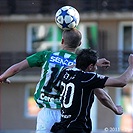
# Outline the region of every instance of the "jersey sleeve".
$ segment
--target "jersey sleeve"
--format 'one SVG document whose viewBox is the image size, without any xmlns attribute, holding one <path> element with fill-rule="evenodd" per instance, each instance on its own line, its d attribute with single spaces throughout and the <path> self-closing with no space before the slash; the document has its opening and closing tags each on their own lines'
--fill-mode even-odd
<svg viewBox="0 0 133 133">
<path fill-rule="evenodd" d="M 30 67 L 41 67 L 44 63 L 46 61 L 46 57 L 48 53 L 48 51 L 40 51 L 42 52 L 38 52 L 26 58 Z"/>
<path fill-rule="evenodd" d="M 104 88 L 105 87 L 105 83 L 108 78 L 107 76 L 102 75 L 95 73 L 91 72 L 93 73 L 86 73 L 83 80 L 82 81 L 83 85 L 88 86 L 89 85 L 92 89 L 99 88 Z"/>
</svg>

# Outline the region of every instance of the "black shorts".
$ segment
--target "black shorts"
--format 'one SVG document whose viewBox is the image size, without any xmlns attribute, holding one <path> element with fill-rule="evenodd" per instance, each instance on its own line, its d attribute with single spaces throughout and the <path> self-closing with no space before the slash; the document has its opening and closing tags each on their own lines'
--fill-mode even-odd
<svg viewBox="0 0 133 133">
<path fill-rule="evenodd" d="M 57 123 L 57 122 L 52 126 L 51 131 L 53 133 L 91 133 L 91 125 L 90 127 L 86 129 L 87 128 L 83 129 L 85 128 L 73 128 L 75 127 L 71 128 L 66 128 L 66 126 L 65 126 L 61 123 Z"/>
<path fill-rule="evenodd" d="M 70 129 L 61 129 L 56 132 L 54 133 L 88 133 L 90 132 L 86 132 L 83 130 Z"/>
</svg>

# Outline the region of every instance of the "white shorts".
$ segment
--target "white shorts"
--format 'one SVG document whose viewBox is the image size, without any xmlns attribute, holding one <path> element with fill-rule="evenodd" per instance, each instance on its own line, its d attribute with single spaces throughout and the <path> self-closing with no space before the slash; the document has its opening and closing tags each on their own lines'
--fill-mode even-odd
<svg viewBox="0 0 133 133">
<path fill-rule="evenodd" d="M 38 114 L 37 118 L 36 133 L 52 133 L 50 132 L 51 128 L 55 122 L 59 122 L 61 117 L 61 114 L 60 109 L 54 109 L 46 108 L 42 108 L 40 112 Z"/>
</svg>

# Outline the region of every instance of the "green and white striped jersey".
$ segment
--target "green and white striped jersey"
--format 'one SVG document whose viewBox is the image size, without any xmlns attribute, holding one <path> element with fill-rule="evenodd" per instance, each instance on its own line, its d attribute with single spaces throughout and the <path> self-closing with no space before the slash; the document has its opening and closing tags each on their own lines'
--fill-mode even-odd
<svg viewBox="0 0 133 133">
<path fill-rule="evenodd" d="M 26 58 L 28 62 L 30 67 L 42 67 L 42 70 L 40 80 L 37 85 L 36 88 L 36 90 L 34 94 L 34 98 L 36 102 L 40 108 L 44 107 L 49 108 L 53 108 L 57 109 L 61 108 L 61 106 L 59 98 L 60 92 L 59 92 L 55 89 L 54 88 L 54 82 L 56 79 L 61 70 L 61 68 L 73 65 L 77 64 L 76 63 L 76 54 L 69 52 L 65 50 L 61 50 L 57 52 L 46 51 L 42 51 L 34 54 Z"/>
</svg>

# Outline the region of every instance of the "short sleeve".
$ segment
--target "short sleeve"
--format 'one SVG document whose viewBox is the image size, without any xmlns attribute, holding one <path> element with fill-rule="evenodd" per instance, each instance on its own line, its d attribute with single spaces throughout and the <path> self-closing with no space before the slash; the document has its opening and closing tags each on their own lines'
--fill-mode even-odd
<svg viewBox="0 0 133 133">
<path fill-rule="evenodd" d="M 46 60 L 46 57 L 48 53 L 48 51 L 40 51 L 42 52 L 38 52 L 26 58 L 30 67 L 42 67 L 42 66 Z"/>
<path fill-rule="evenodd" d="M 88 86 L 93 89 L 98 88 L 104 88 L 105 86 L 104 87 L 106 80 L 109 78 L 106 76 L 95 73 L 91 72 L 93 73 L 86 73 L 84 76 L 84 80 L 83 78 L 82 83 L 86 86 L 90 85 Z"/>
</svg>

